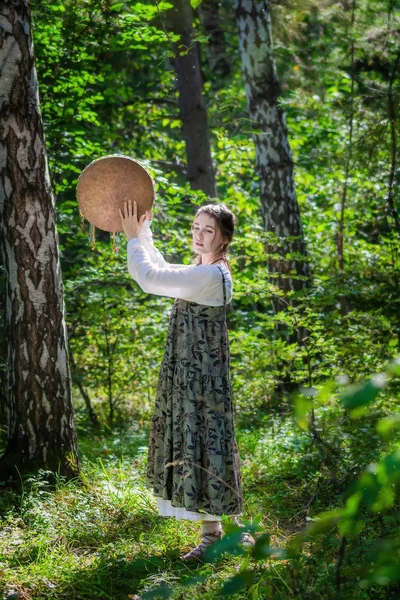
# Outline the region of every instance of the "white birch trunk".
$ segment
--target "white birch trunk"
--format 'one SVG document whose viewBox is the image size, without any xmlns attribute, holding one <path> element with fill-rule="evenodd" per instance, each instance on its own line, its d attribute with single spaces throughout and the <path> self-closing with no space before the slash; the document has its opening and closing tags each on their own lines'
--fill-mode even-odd
<svg viewBox="0 0 400 600">
<path fill-rule="evenodd" d="M 21 472 L 33 471 L 43 467 L 69 475 L 77 472 L 78 462 L 71 396 L 71 380 L 69 371 L 62 282 L 59 260 L 54 201 L 51 190 L 39 101 L 28 5 L 28 1 L 0 2 L 0 221 L 1 249 L 6 278 L 6 335 L 8 347 L 8 361 L 6 391 L 8 414 L 8 446 L 0 464 L 0 473 L 12 473 L 16 465 Z"/>
<path fill-rule="evenodd" d="M 276 234 L 280 240 L 282 247 L 272 245 L 267 248 L 268 253 L 278 253 L 281 259 L 269 259 L 270 273 L 276 275 L 272 282 L 286 292 L 301 289 L 306 285 L 306 281 L 297 279 L 290 274 L 309 278 L 308 264 L 305 260 L 306 252 L 299 209 L 296 196 L 293 172 L 293 162 L 284 112 L 278 105 L 280 87 L 274 59 L 269 4 L 269 0 L 234 0 L 237 20 L 241 61 L 249 114 L 253 128 L 259 132 L 253 135 L 256 151 L 256 168 L 260 181 L 260 196 L 265 231 Z M 297 259 L 286 255 L 294 252 L 301 254 Z M 288 240 L 289 236 L 296 236 L 296 241 Z M 275 308 L 284 308 L 278 301 Z"/>
</svg>

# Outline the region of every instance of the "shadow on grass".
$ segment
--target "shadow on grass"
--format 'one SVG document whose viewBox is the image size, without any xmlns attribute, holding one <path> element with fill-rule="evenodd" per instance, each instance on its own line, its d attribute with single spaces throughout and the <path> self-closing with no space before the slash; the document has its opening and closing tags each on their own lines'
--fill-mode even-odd
<svg viewBox="0 0 400 600">
<path fill-rule="evenodd" d="M 139 426 L 136 422 L 129 425 L 124 424 L 114 427 L 112 430 L 105 426 L 101 428 L 94 428 L 89 424 L 81 424 L 78 428 L 78 447 L 80 456 L 83 456 L 87 461 L 94 462 L 100 457 L 105 460 L 110 461 L 124 457 L 133 460 L 139 458 L 147 452 L 147 448 L 150 430 L 148 424 Z"/>
<path fill-rule="evenodd" d="M 138 598 L 146 591 L 167 585 L 174 586 L 183 585 L 194 577 L 198 571 L 206 569 L 209 574 L 213 571 L 213 567 L 200 563 L 188 566 L 179 558 L 183 553 L 181 548 L 175 548 L 157 553 L 151 548 L 141 549 L 131 555 L 107 549 L 100 551 L 88 567 L 71 569 L 69 573 L 65 572 L 60 581 L 54 581 L 55 585 L 48 596 L 40 594 L 37 583 L 34 597 L 45 597 L 69 600 L 74 597 L 83 600 L 125 600 L 129 598 Z M 189 590 L 187 598 L 191 595 Z"/>
<path fill-rule="evenodd" d="M 64 584 L 63 594 L 64 598 L 71 598 L 72 594 L 83 599 L 91 599 L 95 598 L 99 600 L 112 598 L 113 600 L 126 599 L 128 595 L 139 594 L 143 588 L 146 580 L 150 579 L 162 583 L 161 573 L 168 571 L 169 577 L 173 574 L 181 575 L 182 567 L 178 560 L 176 565 L 172 565 L 173 555 L 158 555 L 141 552 L 129 558 L 122 556 L 102 555 L 95 561 L 91 567 L 73 572 Z"/>
</svg>

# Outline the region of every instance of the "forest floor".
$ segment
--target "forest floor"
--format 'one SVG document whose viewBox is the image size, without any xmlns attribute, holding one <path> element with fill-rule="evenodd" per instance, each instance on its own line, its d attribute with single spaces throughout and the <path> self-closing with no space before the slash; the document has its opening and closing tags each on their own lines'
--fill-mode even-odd
<svg viewBox="0 0 400 600">
<path fill-rule="evenodd" d="M 237 550 L 242 554 L 223 554 L 218 560 L 191 565 L 184 563 L 179 557 L 199 543 L 200 523 L 159 517 L 154 499 L 143 484 L 147 455 L 148 423 L 133 422 L 110 429 L 94 430 L 83 421 L 78 424 L 79 446 L 82 471 L 79 480 L 67 482 L 60 479 L 52 489 L 47 486 L 45 474 L 25 480 L 21 494 L 3 485 L 0 500 L 0 597 L 8 600 L 51 599 L 85 599 L 136 600 L 148 598 L 215 599 L 242 585 L 232 598 L 315 599 L 346 598 L 383 600 L 398 597 L 399 588 L 365 585 L 354 576 L 354 565 L 365 557 L 358 539 L 349 538 L 339 573 L 338 564 L 341 540 L 337 530 L 304 543 L 298 556 L 289 559 L 279 552 L 321 511 L 342 505 L 350 468 L 357 468 L 361 450 L 365 461 L 379 457 L 378 445 L 366 444 L 360 423 L 354 426 L 335 477 L 330 479 L 308 433 L 298 430 L 290 414 L 262 418 L 257 425 L 244 426 L 239 424 L 236 431 L 241 458 L 245 505 L 243 518 L 260 525 L 255 537 L 268 533 L 276 553 L 257 561 L 250 558 L 248 549 Z M 398 513 L 368 517 L 362 535 L 364 541 L 389 535 L 398 524 Z M 251 581 L 240 575 L 249 568 L 252 572 Z"/>
</svg>

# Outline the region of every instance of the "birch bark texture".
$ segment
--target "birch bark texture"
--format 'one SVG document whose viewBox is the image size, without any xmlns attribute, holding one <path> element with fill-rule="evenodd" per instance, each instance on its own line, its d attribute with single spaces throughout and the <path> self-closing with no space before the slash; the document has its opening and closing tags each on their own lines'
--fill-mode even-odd
<svg viewBox="0 0 400 600">
<path fill-rule="evenodd" d="M 234 0 L 238 32 L 240 54 L 249 115 L 254 131 L 253 137 L 256 151 L 256 168 L 260 182 L 260 198 L 265 231 L 275 234 L 279 240 L 279 244 L 268 244 L 266 249 L 269 255 L 269 270 L 273 277 L 273 281 L 283 292 L 296 291 L 306 287 L 309 273 L 301 218 L 296 196 L 293 169 L 293 162 L 284 112 L 278 103 L 280 92 L 280 85 L 273 53 L 272 33 L 270 11 L 270 4 L 268 0 Z M 274 303 L 276 311 L 285 307 L 279 299 Z"/>
<path fill-rule="evenodd" d="M 171 41 L 177 78 L 178 101 L 182 123 L 182 130 L 186 146 L 187 168 L 187 178 L 192 190 L 201 190 L 211 197 L 216 195 L 215 175 L 211 155 L 207 112 L 202 89 L 203 82 L 200 67 L 198 44 L 193 41 L 193 10 L 188 0 L 172 0 L 173 7 L 166 11 L 166 26 L 167 30 L 179 36 L 179 41 Z"/>
<path fill-rule="evenodd" d="M 23 0 L 0 1 L 0 241 L 5 274 L 6 318 L 6 337 L 8 348 L 6 391 L 8 419 L 8 437 L 6 450 L 0 461 L 0 476 L 16 475 L 15 466 L 21 472 L 34 472 L 41 468 L 60 472 L 67 476 L 76 475 L 79 468 L 71 393 L 71 378 L 69 369 L 62 280 L 59 260 L 54 199 L 51 190 L 40 107 L 28 2 Z"/>
</svg>

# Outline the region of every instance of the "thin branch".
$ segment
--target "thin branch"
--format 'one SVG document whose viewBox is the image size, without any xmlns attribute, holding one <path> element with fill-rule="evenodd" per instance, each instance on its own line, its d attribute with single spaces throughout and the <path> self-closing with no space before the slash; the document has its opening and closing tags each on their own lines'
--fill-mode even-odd
<svg viewBox="0 0 400 600">
<path fill-rule="evenodd" d="M 395 62 L 389 83 L 388 98 L 388 108 L 390 128 L 391 146 L 391 166 L 389 175 L 388 190 L 387 198 L 390 211 L 393 218 L 397 234 L 400 238 L 400 225 L 398 213 L 394 203 L 394 189 L 397 166 L 397 148 L 396 125 L 396 113 L 395 104 L 393 96 L 393 84 L 395 80 L 397 70 L 400 60 L 400 51 L 399 49 Z"/>
<path fill-rule="evenodd" d="M 343 564 L 345 553 L 346 541 L 346 536 L 343 536 L 339 552 L 339 557 L 336 568 L 336 588 L 337 598 L 341 597 L 340 596 L 341 580 L 341 568 Z"/>
</svg>

